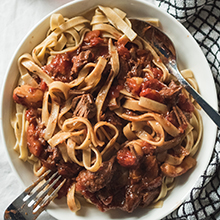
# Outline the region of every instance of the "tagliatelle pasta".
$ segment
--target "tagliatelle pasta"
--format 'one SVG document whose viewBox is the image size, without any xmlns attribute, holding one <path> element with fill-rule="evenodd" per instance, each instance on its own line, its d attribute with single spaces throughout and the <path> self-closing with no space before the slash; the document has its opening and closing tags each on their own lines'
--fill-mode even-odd
<svg viewBox="0 0 220 220">
<path fill-rule="evenodd" d="M 32 50 L 32 54 L 23 54 L 18 61 L 20 76 L 18 86 L 14 89 L 13 96 L 16 106 L 11 122 L 15 132 L 16 142 L 14 148 L 18 153 L 21 160 L 33 163 L 33 172 L 37 177 L 49 169 L 53 172 L 58 171 L 61 176 L 67 180 L 57 197 L 67 196 L 67 204 L 71 210 L 75 212 L 81 208 L 78 198 L 83 197 L 102 211 L 119 208 L 127 212 L 131 212 L 138 207 L 159 207 L 169 191 L 174 187 L 175 178 L 185 173 L 196 165 L 196 160 L 194 156 L 199 148 L 202 135 L 202 122 L 201 117 L 197 109 L 198 105 L 169 72 L 151 45 L 134 32 L 126 13 L 117 8 L 98 6 L 92 11 L 93 15 L 90 20 L 86 15 L 66 18 L 59 14 L 52 14 L 50 22 L 50 27 L 44 40 Z M 191 70 L 183 70 L 182 74 L 193 87 L 198 91 L 198 86 Z M 159 23 L 153 19 L 154 25 Z"/>
</svg>

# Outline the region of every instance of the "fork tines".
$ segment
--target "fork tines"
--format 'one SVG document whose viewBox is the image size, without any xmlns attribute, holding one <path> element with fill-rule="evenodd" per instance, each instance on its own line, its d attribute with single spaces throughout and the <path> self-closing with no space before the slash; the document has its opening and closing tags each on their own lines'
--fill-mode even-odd
<svg viewBox="0 0 220 220">
<path fill-rule="evenodd" d="M 51 201 L 56 197 L 58 192 L 61 188 L 65 182 L 65 178 L 52 192 L 52 189 L 55 185 L 60 179 L 62 175 L 58 175 L 58 172 L 54 173 L 53 175 L 49 177 L 49 179 L 45 181 L 45 178 L 51 173 L 50 169 L 43 174 L 29 187 L 24 191 L 28 194 L 23 199 L 25 203 L 29 206 L 33 206 L 33 214 L 39 215 L 37 214 L 39 213 L 40 214 Z"/>
<path fill-rule="evenodd" d="M 37 218 L 38 216 L 46 207 L 56 196 L 58 192 L 61 188 L 65 182 L 66 179 L 62 180 L 61 174 L 60 176 L 57 171 L 56 173 L 52 174 L 52 171 L 48 170 L 42 175 L 29 187 L 22 193 L 9 205 L 4 214 L 4 219 L 7 220 L 32 220 Z"/>
</svg>

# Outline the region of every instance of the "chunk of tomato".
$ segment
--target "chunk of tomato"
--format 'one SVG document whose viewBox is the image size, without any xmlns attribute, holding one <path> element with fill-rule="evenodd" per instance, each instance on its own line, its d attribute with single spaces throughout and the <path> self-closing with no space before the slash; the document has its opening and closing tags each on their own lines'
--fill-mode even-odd
<svg viewBox="0 0 220 220">
<path fill-rule="evenodd" d="M 139 94 L 141 91 L 141 84 L 137 84 L 136 80 L 132 78 L 127 78 L 126 80 L 126 84 L 133 95 L 134 94 L 139 95 Z"/>
<path fill-rule="evenodd" d="M 140 92 L 140 96 L 142 96 L 153 100 L 158 102 L 163 103 L 164 101 L 163 95 L 162 97 L 161 94 L 157 91 L 153 89 L 149 88 L 145 89 L 144 89 Z"/>
</svg>

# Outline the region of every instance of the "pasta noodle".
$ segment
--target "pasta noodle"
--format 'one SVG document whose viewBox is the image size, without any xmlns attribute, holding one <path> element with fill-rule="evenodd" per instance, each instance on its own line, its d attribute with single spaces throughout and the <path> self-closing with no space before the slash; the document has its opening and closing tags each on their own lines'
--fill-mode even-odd
<svg viewBox="0 0 220 220">
<path fill-rule="evenodd" d="M 23 54 L 18 61 L 20 76 L 18 86 L 14 89 L 13 98 L 16 103 L 15 112 L 12 116 L 11 123 L 15 133 L 16 141 L 14 148 L 19 154 L 19 158 L 33 164 L 33 172 L 37 177 L 49 169 L 59 172 L 66 181 L 58 197 L 67 196 L 67 203 L 70 209 L 75 212 L 81 208 L 78 197 L 82 196 L 103 211 L 114 208 L 119 208 L 130 213 L 139 206 L 158 207 L 175 184 L 175 178 L 185 173 L 197 164 L 194 156 L 199 148 L 202 135 L 202 121 L 198 110 L 199 106 L 174 78 L 170 74 L 152 46 L 133 31 L 129 20 L 124 12 L 117 8 L 97 6 L 91 20 L 81 16 L 66 18 L 59 14 L 52 14 L 50 22 L 50 27 L 44 40 L 32 50 L 32 54 Z M 181 75 L 198 91 L 198 86 L 191 70 L 183 70 Z M 160 23 L 155 19 L 150 19 L 155 24 Z"/>
</svg>

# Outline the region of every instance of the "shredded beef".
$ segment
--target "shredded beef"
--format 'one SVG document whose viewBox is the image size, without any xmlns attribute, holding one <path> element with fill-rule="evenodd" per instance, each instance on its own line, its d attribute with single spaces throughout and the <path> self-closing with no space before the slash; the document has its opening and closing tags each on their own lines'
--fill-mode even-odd
<svg viewBox="0 0 220 220">
<path fill-rule="evenodd" d="M 27 109 L 25 115 L 26 119 L 29 123 L 28 127 L 27 128 L 27 145 L 29 149 L 30 153 L 32 153 L 34 156 L 39 157 L 43 151 L 44 147 L 46 146 L 46 142 L 43 137 L 43 130 L 44 126 L 40 121 L 38 118 L 39 117 L 38 112 L 36 109 L 30 108 L 31 109 Z"/>
<path fill-rule="evenodd" d="M 147 154 L 148 155 L 145 155 L 137 166 L 130 169 L 129 172 L 129 183 L 126 189 L 125 195 L 125 199 L 124 204 L 122 208 L 125 211 L 129 212 L 133 212 L 133 210 L 139 206 L 145 206 L 150 204 L 156 197 L 159 193 L 159 189 L 162 183 L 162 179 L 159 172 L 159 168 L 158 163 L 155 156 Z"/>
<path fill-rule="evenodd" d="M 122 210 L 126 211 L 130 213 L 139 206 L 140 202 L 141 202 L 142 198 L 140 195 L 139 189 L 140 185 L 138 184 L 132 184 L 128 186 L 126 190 L 125 197 L 124 206 L 123 204 Z"/>
<path fill-rule="evenodd" d="M 96 106 L 94 102 L 93 96 L 90 94 L 83 94 L 83 95 L 75 97 L 72 101 L 72 108 L 74 112 L 73 111 L 73 116 L 78 116 L 88 118 L 93 118 L 96 114 Z"/>
<path fill-rule="evenodd" d="M 146 206 L 150 204 L 158 195 L 160 191 L 160 187 L 162 183 L 162 178 L 160 174 L 159 168 L 159 164 L 156 158 L 153 154 L 153 149 L 148 151 L 144 148 L 142 153 L 146 152 L 148 153 L 141 158 L 139 158 L 139 163 L 133 165 L 124 167 L 120 165 L 114 157 L 107 161 L 103 162 L 102 166 L 98 171 L 93 173 L 89 171 L 85 170 L 81 171 L 76 179 L 76 191 L 80 193 L 87 199 L 88 199 L 102 211 L 106 211 L 110 209 L 118 208 L 130 213 L 134 211 L 138 206 Z M 149 146 L 146 147 L 150 148 Z"/>
<path fill-rule="evenodd" d="M 78 174 L 82 169 L 79 165 L 75 163 L 67 162 L 62 161 L 61 163 L 57 164 L 57 167 L 59 174 L 67 178 L 73 178 L 77 176 Z"/>
<path fill-rule="evenodd" d="M 181 93 L 182 86 L 177 85 L 174 81 L 171 81 L 169 85 L 170 86 L 163 87 L 160 91 L 159 93 L 163 96 L 166 101 L 173 105 L 175 105 L 177 102 L 178 95 Z"/>
<path fill-rule="evenodd" d="M 71 70 L 73 73 L 77 73 L 81 70 L 84 65 L 92 60 L 93 56 L 92 52 L 89 50 L 85 50 L 87 51 L 83 51 L 78 54 L 80 55 L 74 56 L 73 55 L 72 61 L 73 65 Z"/>
<path fill-rule="evenodd" d="M 151 204 L 159 194 L 160 192 L 160 188 L 159 188 L 155 189 L 156 190 L 146 192 L 143 196 L 142 203 L 141 201 L 140 206 L 144 206 L 145 207 Z M 161 186 L 161 183 L 160 184 Z"/>
<path fill-rule="evenodd" d="M 129 78 L 134 77 L 142 77 L 145 75 L 143 71 L 143 69 L 150 65 L 152 59 L 152 55 L 151 55 L 150 51 L 139 49 L 135 46 L 132 44 L 131 43 L 131 47 L 129 51 L 130 53 L 131 58 L 128 60 L 129 70 L 127 73 L 127 75 Z"/>
<path fill-rule="evenodd" d="M 122 126 L 122 119 L 115 114 L 114 112 L 107 110 L 103 116 L 102 114 L 102 120 L 106 121 L 112 124 L 118 128 L 121 126 Z"/>
<path fill-rule="evenodd" d="M 76 190 L 79 191 L 88 191 L 92 193 L 98 191 L 104 187 L 110 182 L 112 177 L 115 170 L 113 165 L 114 165 L 115 158 L 114 157 L 110 160 L 105 162 L 103 162 L 101 166 L 97 172 L 91 172 L 87 170 L 84 170 L 80 172 L 76 180 Z"/>
</svg>

